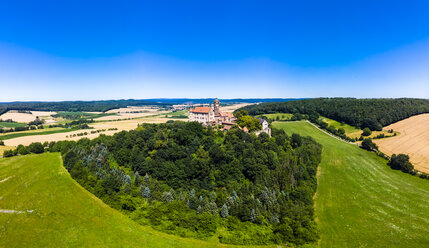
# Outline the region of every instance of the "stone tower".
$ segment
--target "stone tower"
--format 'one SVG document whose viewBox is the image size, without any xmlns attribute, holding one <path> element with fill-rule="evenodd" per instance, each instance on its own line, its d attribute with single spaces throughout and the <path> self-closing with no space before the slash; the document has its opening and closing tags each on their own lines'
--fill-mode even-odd
<svg viewBox="0 0 429 248">
<path fill-rule="evenodd" d="M 213 103 L 214 110 L 214 114 L 217 115 L 220 113 L 220 108 L 219 110 L 220 105 L 220 101 L 216 98 Z"/>
</svg>

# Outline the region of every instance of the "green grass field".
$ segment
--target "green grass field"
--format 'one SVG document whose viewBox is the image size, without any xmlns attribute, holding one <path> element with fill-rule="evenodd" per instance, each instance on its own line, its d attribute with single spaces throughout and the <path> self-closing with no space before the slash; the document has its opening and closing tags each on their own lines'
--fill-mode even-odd
<svg viewBox="0 0 429 248">
<path fill-rule="evenodd" d="M 117 114 L 111 113 L 99 113 L 101 114 L 84 112 L 76 111 L 78 112 L 65 111 L 61 111 L 63 112 L 59 112 L 53 117 L 59 117 L 64 118 L 69 120 L 86 119 L 94 119 L 99 118 L 105 116 L 115 115 Z"/>
<path fill-rule="evenodd" d="M 285 129 L 289 134 L 294 133 L 310 136 L 323 145 L 322 163 L 319 168 L 318 182 L 319 186 L 315 198 L 315 207 L 318 224 L 321 234 L 320 247 L 429 247 L 429 181 L 414 176 L 390 169 L 387 165 L 387 161 L 370 152 L 365 151 L 354 145 L 340 141 L 327 135 L 305 122 L 276 122 L 273 127 Z"/>
<path fill-rule="evenodd" d="M 345 134 L 348 136 L 352 136 L 356 133 L 359 137 L 362 132 L 362 130 L 358 128 L 354 127 L 344 123 L 342 125 L 340 122 L 324 117 L 320 117 L 319 119 L 327 123 L 328 123 L 329 126 L 332 126 L 336 128 L 337 129 L 342 128 L 345 130 Z"/>
<path fill-rule="evenodd" d="M 23 131 L 17 132 L 7 133 L 0 135 L 0 140 L 5 140 L 19 137 L 37 135 L 44 135 L 58 133 L 64 133 L 79 130 L 77 129 L 72 129 L 56 127 L 56 128 L 37 129 L 35 130 Z"/>
<path fill-rule="evenodd" d="M 44 153 L 46 154 L 21 156 L 0 159 L 0 181 L 9 178 L 5 181 L 0 182 L 0 210 L 15 210 L 20 211 L 35 210 L 31 213 L 0 213 L 0 247 L 6 247 L 10 248 L 17 247 L 228 247 L 213 241 L 209 242 L 191 239 L 186 239 L 162 233 L 154 230 L 150 227 L 139 225 L 121 213 L 111 208 L 76 183 L 62 165 L 60 154 L 56 153 Z"/>
<path fill-rule="evenodd" d="M 178 111 L 172 111 L 164 115 L 163 117 L 169 118 L 173 118 L 186 119 L 189 117 L 189 111 L 187 110 L 182 110 Z"/>
<path fill-rule="evenodd" d="M 267 116 L 266 117 L 274 120 L 278 120 L 277 119 L 278 116 L 279 120 L 290 120 L 293 115 L 294 114 L 286 113 L 277 113 L 273 114 L 269 114 L 259 115 L 257 117 Z"/>
<path fill-rule="evenodd" d="M 11 122 L 0 122 L 0 128 L 11 128 L 20 127 L 24 127 L 28 124 L 23 123 Z"/>
</svg>

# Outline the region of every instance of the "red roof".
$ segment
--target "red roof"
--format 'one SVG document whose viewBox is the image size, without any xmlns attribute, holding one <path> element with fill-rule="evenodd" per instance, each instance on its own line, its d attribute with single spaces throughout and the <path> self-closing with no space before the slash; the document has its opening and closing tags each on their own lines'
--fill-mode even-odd
<svg viewBox="0 0 429 248">
<path fill-rule="evenodd" d="M 190 109 L 190 112 L 197 113 L 209 113 L 211 109 L 211 107 L 195 107 L 194 109 Z"/>
</svg>

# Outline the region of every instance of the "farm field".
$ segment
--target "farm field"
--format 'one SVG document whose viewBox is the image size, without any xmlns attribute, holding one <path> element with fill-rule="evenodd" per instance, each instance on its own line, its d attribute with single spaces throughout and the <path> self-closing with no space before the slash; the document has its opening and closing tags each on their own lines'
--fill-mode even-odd
<svg viewBox="0 0 429 248">
<path fill-rule="evenodd" d="M 237 109 L 244 107 L 248 105 L 251 105 L 251 103 L 239 103 L 237 104 L 233 104 L 219 107 L 221 108 L 219 109 L 223 112 L 232 112 L 236 110 Z"/>
<path fill-rule="evenodd" d="M 55 130 L 49 133 L 45 133 L 47 129 L 24 131 L 28 133 L 21 132 L 13 133 L 7 135 L 19 135 L 17 136 L 0 136 L 0 140 L 3 138 L 5 144 L 9 146 L 16 146 L 20 144 L 28 145 L 34 142 L 45 142 L 65 140 L 77 140 L 84 137 L 90 139 L 98 137 L 101 134 L 110 135 L 125 130 L 131 130 L 137 128 L 138 124 L 145 123 L 164 123 L 170 120 L 181 121 L 188 121 L 185 119 L 166 118 L 159 116 L 151 116 L 149 117 L 126 120 L 96 122 L 88 125 L 94 129 L 83 129 L 79 130 L 59 128 L 51 128 Z M 72 136 L 86 131 L 89 134 L 84 136 Z M 105 131 L 98 133 L 89 133 L 92 131 L 101 130 Z M 109 129 L 116 129 L 114 130 L 107 130 Z"/>
<path fill-rule="evenodd" d="M 105 116 L 98 118 L 94 119 L 97 121 L 121 120 L 126 119 L 133 118 L 131 119 L 145 117 L 162 114 L 168 113 L 170 111 L 160 111 L 159 108 L 147 107 L 129 106 L 131 107 L 126 108 L 122 108 L 114 109 L 107 111 L 106 114 L 110 114 L 109 116 Z"/>
<path fill-rule="evenodd" d="M 18 132 L 6 133 L 0 134 L 0 139 L 4 140 L 6 144 L 7 141 L 5 140 L 9 140 L 23 137 L 36 136 L 46 135 L 60 133 L 65 133 L 74 131 L 77 129 L 71 129 L 56 127 L 54 128 L 38 129 L 34 130 L 22 131 Z M 32 140 L 32 137 L 28 138 Z"/>
<path fill-rule="evenodd" d="M 30 110 L 31 114 L 27 113 L 19 113 L 15 111 L 10 111 L 1 115 L 0 114 L 0 119 L 4 120 L 11 119 L 16 122 L 27 123 L 35 120 L 38 115 L 41 119 L 50 119 L 51 114 L 52 115 L 57 113 L 56 112 L 44 111 L 31 111 Z"/>
<path fill-rule="evenodd" d="M 57 118 L 67 119 L 71 120 L 76 119 L 89 119 L 93 118 L 93 119 L 102 117 L 110 115 L 115 115 L 115 113 L 109 113 L 111 114 L 104 113 L 100 113 L 82 112 L 77 111 L 79 112 L 61 111 L 63 112 L 59 112 L 54 116 Z"/>
<path fill-rule="evenodd" d="M 379 147 L 381 151 L 389 155 L 401 153 L 407 154 L 410 156 L 410 160 L 417 170 L 429 173 L 429 114 L 423 114 L 414 116 L 390 125 L 384 128 L 386 130 L 392 129 L 399 132 L 400 135 L 391 138 L 374 141 Z"/>
<path fill-rule="evenodd" d="M 56 153 L 44 153 L 46 154 L 21 156 L 4 159 L 0 159 L 0 211 L 0 247 L 142 247 L 229 247 L 220 244 L 216 241 L 203 241 L 191 239 L 186 239 L 158 232 L 149 227 L 139 225 L 121 213 L 109 207 L 74 181 L 63 166 L 60 154 Z M 8 210 L 21 211 L 21 212 L 6 211 Z"/>
<path fill-rule="evenodd" d="M 333 138 L 325 134 L 306 122 L 275 122 L 274 127 L 284 129 L 288 134 L 297 133 L 310 136 L 323 145 L 322 161 L 318 173 L 318 187 L 315 199 L 315 211 L 321 238 L 319 243 L 320 247 L 427 247 L 429 243 L 429 185 L 429 181 L 391 169 L 387 165 L 387 161 L 370 152 L 365 151 L 354 145 Z"/>
<path fill-rule="evenodd" d="M 23 123 L 11 122 L 1 122 L 0 120 L 0 128 L 11 128 L 20 127 L 24 127 L 27 125 Z"/>
</svg>

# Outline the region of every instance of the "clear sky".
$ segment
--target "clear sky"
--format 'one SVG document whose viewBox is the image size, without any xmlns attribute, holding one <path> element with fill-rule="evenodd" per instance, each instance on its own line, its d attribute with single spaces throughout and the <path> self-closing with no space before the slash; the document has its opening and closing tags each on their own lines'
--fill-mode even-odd
<svg viewBox="0 0 429 248">
<path fill-rule="evenodd" d="M 347 97 L 410 97 L 429 98 L 429 1 L 384 1 L 380 0 L 358 1 L 305 1 L 235 1 L 231 0 L 193 1 L 124 1 L 12 1 L 0 0 L 0 101 L 31 100 L 81 100 L 102 99 L 178 97 L 200 98 L 207 97 L 229 98 L 342 96 Z"/>
</svg>

